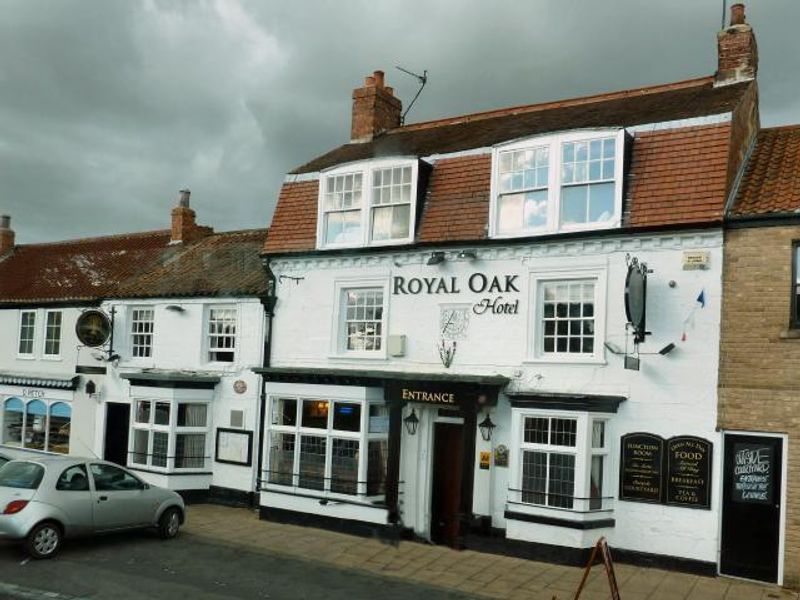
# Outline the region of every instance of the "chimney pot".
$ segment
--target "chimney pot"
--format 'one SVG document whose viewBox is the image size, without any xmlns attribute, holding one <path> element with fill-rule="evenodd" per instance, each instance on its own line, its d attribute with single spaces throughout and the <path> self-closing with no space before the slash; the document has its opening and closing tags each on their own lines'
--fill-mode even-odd
<svg viewBox="0 0 800 600">
<path fill-rule="evenodd" d="M 379 88 L 384 88 L 384 72 L 381 70 L 374 70 L 373 77 L 375 82 L 375 86 Z"/>
<path fill-rule="evenodd" d="M 0 255 L 4 254 L 8 251 L 13 249 L 15 245 L 15 232 L 10 227 L 10 215 L 0 215 Z"/>
<path fill-rule="evenodd" d="M 188 207 L 190 206 L 190 197 L 191 191 L 188 189 L 183 189 L 179 191 L 179 206 Z"/>
<path fill-rule="evenodd" d="M 0 229 L 9 229 L 10 227 L 10 216 L 8 215 L 0 215 Z"/>
<path fill-rule="evenodd" d="M 369 88 L 371 87 L 375 87 L 375 80 L 373 76 L 368 76 L 366 77 L 365 78 L 365 86 L 363 86 Z"/>
<path fill-rule="evenodd" d="M 730 9 L 730 25 L 732 26 L 745 24 L 745 7 L 743 3 L 738 3 L 732 5 Z"/>
</svg>

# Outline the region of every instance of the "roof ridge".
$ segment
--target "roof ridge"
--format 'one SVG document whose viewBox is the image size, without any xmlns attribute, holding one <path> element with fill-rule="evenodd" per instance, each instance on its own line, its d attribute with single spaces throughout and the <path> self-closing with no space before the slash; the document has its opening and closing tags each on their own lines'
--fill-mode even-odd
<svg viewBox="0 0 800 600">
<path fill-rule="evenodd" d="M 781 125 L 780 126 L 764 127 L 760 128 L 759 133 L 771 132 L 771 131 L 794 130 L 800 130 L 800 123 L 795 124 Z"/>
<path fill-rule="evenodd" d="M 217 232 L 208 235 L 207 237 L 218 236 L 222 236 L 231 235 L 229 236 L 238 235 L 257 234 L 262 232 L 267 234 L 269 227 L 262 227 L 260 228 L 250 228 L 234 230 Z"/>
<path fill-rule="evenodd" d="M 79 243 L 108 241 L 111 240 L 129 238 L 141 238 L 150 236 L 165 235 L 170 234 L 170 229 L 160 229 L 141 232 L 133 232 L 100 236 L 96 236 L 81 238 L 72 238 L 72 239 L 17 245 L 18 248 L 23 248 L 64 245 Z"/>
<path fill-rule="evenodd" d="M 385 131 L 382 135 L 388 135 L 461 123 L 487 119 L 515 114 L 533 112 L 555 108 L 561 108 L 621 98 L 639 93 L 645 95 L 692 87 L 700 87 L 713 81 L 712 75 L 698 78 L 684 80 L 667 84 L 661 84 L 615 91 L 532 104 L 520 105 L 437 119 L 403 126 Z"/>
</svg>

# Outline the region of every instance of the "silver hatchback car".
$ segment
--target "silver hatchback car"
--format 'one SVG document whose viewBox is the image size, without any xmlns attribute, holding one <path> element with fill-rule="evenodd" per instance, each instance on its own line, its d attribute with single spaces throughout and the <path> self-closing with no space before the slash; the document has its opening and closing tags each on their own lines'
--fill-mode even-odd
<svg viewBox="0 0 800 600">
<path fill-rule="evenodd" d="M 64 538 L 141 528 L 156 528 L 163 539 L 175 538 L 185 518 L 185 504 L 176 492 L 147 484 L 125 469 L 115 464 L 95 459 L 46 456 L 12 460 L 0 468 L 0 540 L 23 540 L 30 556 L 34 558 L 50 558 L 58 552 Z"/>
</svg>

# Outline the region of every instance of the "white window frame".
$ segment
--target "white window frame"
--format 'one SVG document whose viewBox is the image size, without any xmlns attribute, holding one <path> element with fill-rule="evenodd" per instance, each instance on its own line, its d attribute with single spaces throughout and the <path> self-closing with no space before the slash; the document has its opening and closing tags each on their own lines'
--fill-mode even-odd
<svg viewBox="0 0 800 600">
<path fill-rule="evenodd" d="M 275 394 L 268 397 L 267 410 L 267 432 L 264 449 L 265 463 L 261 489 L 266 492 L 271 489 L 289 490 L 302 495 L 317 495 L 322 498 L 336 498 L 352 501 L 356 499 L 372 501 L 382 498 L 386 494 L 368 495 L 368 475 L 369 441 L 388 441 L 388 431 L 383 433 L 369 433 L 370 406 L 375 404 L 385 406 L 384 402 L 374 402 L 366 400 L 341 397 L 318 397 L 311 394 L 296 395 L 292 394 Z M 331 491 L 333 447 L 333 439 L 359 440 L 356 494 L 351 494 Z M 326 438 L 326 451 L 323 490 L 299 486 L 300 475 L 299 471 L 301 443 L 301 438 L 305 436 Z M 269 481 L 272 440 L 275 434 L 294 434 L 294 453 L 291 485 Z M 336 403 L 356 404 L 361 407 L 360 432 L 333 430 L 333 422 Z M 302 427 L 302 401 L 329 401 L 328 419 L 326 429 Z M 273 413 L 275 401 L 281 399 L 296 400 L 295 426 L 273 424 Z"/>
<path fill-rule="evenodd" d="M 492 153 L 491 189 L 489 237 L 501 239 L 545 235 L 575 231 L 587 231 L 618 228 L 622 221 L 622 206 L 625 129 L 614 128 L 598 130 L 585 130 L 546 136 L 532 137 L 495 146 Z M 614 190 L 614 214 L 611 220 L 601 222 L 564 225 L 561 222 L 561 198 L 562 144 L 569 142 L 588 141 L 608 137 L 615 137 Z M 548 200 L 548 215 L 546 227 L 529 229 L 523 228 L 513 232 L 499 232 L 497 224 L 500 189 L 500 154 L 507 151 L 533 149 L 543 146 L 549 146 Z"/>
<path fill-rule="evenodd" d="M 36 356 L 37 323 L 39 320 L 38 310 L 26 310 L 24 309 L 19 311 L 17 330 L 16 347 L 16 357 L 22 359 L 34 359 Z M 34 319 L 32 337 L 30 338 L 31 342 L 31 353 L 24 353 L 20 352 L 20 348 L 22 340 L 22 333 L 23 319 L 25 314 L 32 314 Z"/>
<path fill-rule="evenodd" d="M 129 344 L 129 356 L 132 361 L 140 361 L 144 362 L 153 361 L 155 357 L 155 339 L 156 331 L 155 329 L 156 315 L 155 305 L 133 305 L 128 308 L 128 317 L 127 335 Z M 134 355 L 134 349 L 135 345 L 134 340 L 135 334 L 133 330 L 134 322 L 134 315 L 136 311 L 141 311 L 148 310 L 152 312 L 152 330 L 150 333 L 150 356 L 138 356 Z"/>
<path fill-rule="evenodd" d="M 130 431 L 128 453 L 126 464 L 129 469 L 169 473 L 197 472 L 210 473 L 211 469 L 211 435 L 212 405 L 208 400 L 184 398 L 177 399 L 142 397 L 132 398 Z M 178 434 L 205 434 L 204 458 L 202 467 L 176 467 L 176 460 L 177 438 Z M 206 406 L 206 425 L 201 427 L 178 426 L 179 404 L 201 404 Z M 154 438 L 154 433 L 163 433 L 168 435 L 166 466 L 152 465 Z M 135 446 L 135 434 L 137 430 L 149 431 L 145 463 L 134 462 Z M 158 402 L 170 405 L 170 415 L 168 424 L 155 424 L 155 407 Z M 138 402 L 150 402 L 150 411 L 148 423 L 140 423 L 136 421 Z"/>
<path fill-rule="evenodd" d="M 241 340 L 241 312 L 236 304 L 211 304 L 206 306 L 204 313 L 203 326 L 203 362 L 210 365 L 219 366 L 233 365 L 237 364 L 239 356 Z M 209 327 L 211 320 L 211 315 L 213 310 L 233 310 L 235 314 L 235 326 L 236 330 L 234 336 L 233 359 L 230 361 L 223 361 L 213 360 L 209 357 L 212 350 L 210 342 L 211 338 Z"/>
<path fill-rule="evenodd" d="M 319 180 L 317 222 L 317 249 L 327 249 L 376 246 L 388 246 L 406 244 L 414 241 L 416 231 L 419 160 L 415 157 L 395 157 L 391 159 L 378 159 L 345 164 L 321 172 Z M 373 240 L 371 228 L 373 206 L 372 205 L 372 176 L 374 171 L 390 168 L 402 168 L 411 166 L 411 185 L 409 227 L 409 234 L 407 238 L 384 240 Z M 362 204 L 360 210 L 361 237 L 357 242 L 349 243 L 326 243 L 325 238 L 324 203 L 327 178 L 358 173 L 362 174 Z"/>
<path fill-rule="evenodd" d="M 332 324 L 330 358 L 346 358 L 386 360 L 388 356 L 387 347 L 388 343 L 389 305 L 389 280 L 383 279 L 365 279 L 337 280 L 334 286 L 333 310 L 334 316 Z M 346 349 L 345 327 L 346 323 L 346 312 L 345 291 L 352 289 L 365 289 L 368 288 L 378 288 L 382 290 L 383 296 L 382 327 L 382 338 L 380 350 L 364 351 Z"/>
<path fill-rule="evenodd" d="M 529 299 L 527 356 L 525 363 L 605 364 L 605 350 L 604 346 L 607 315 L 607 268 L 598 265 L 566 270 L 562 268 L 532 270 L 529 274 Z M 574 280 L 594 280 L 594 335 L 595 339 L 593 353 L 544 353 L 543 348 L 543 338 L 544 332 L 543 321 L 542 282 L 573 281 Z"/>
<path fill-rule="evenodd" d="M 44 311 L 43 325 L 42 329 L 43 333 L 42 338 L 42 358 L 49 360 L 60 360 L 61 356 L 61 350 L 63 343 L 64 310 L 48 309 Z M 60 314 L 60 319 L 58 329 L 58 353 L 47 353 L 47 347 L 48 341 L 54 341 L 48 339 L 50 314 Z"/>
<path fill-rule="evenodd" d="M 591 520 L 600 516 L 606 516 L 613 511 L 613 499 L 616 495 L 612 488 L 612 473 L 614 472 L 611 427 L 614 414 L 579 411 L 554 411 L 538 409 L 512 407 L 512 449 L 509 462 L 511 476 L 508 495 L 515 511 L 531 514 L 552 515 L 575 514 L 578 519 Z M 522 501 L 523 451 L 538 451 L 550 453 L 567 454 L 575 455 L 575 471 L 572 508 L 552 506 L 546 504 L 536 504 Z M 547 419 L 572 419 L 576 421 L 576 446 L 559 446 L 529 443 L 524 442 L 525 419 L 529 417 Z M 591 508 L 591 468 L 592 456 L 604 455 L 601 504 L 599 508 Z M 603 421 L 605 425 L 604 438 L 604 448 L 592 449 L 592 425 L 593 421 Z"/>
</svg>

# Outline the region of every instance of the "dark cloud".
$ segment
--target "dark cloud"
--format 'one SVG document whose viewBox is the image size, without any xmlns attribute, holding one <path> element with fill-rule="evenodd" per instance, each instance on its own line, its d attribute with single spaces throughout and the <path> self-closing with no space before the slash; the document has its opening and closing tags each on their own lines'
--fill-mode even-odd
<svg viewBox="0 0 800 600">
<path fill-rule="evenodd" d="M 165 227 L 179 188 L 189 185 L 200 220 L 220 230 L 261 226 L 269 221 L 283 173 L 349 138 L 350 93 L 371 70 L 383 68 L 399 96 L 408 102 L 417 89 L 413 79 L 392 68 L 396 65 L 430 73 L 430 83 L 409 117 L 411 121 L 691 78 L 712 73 L 716 65 L 716 32 L 720 26 L 722 2 L 616 0 L 603 2 L 444 0 L 313 2 L 106 0 L 3 0 L 0 24 L 0 211 L 12 214 L 19 243 Z M 800 122 L 800 43 L 794 31 L 800 17 L 797 0 L 767 0 L 748 6 L 748 19 L 755 27 L 759 43 L 762 120 L 765 125 Z"/>
</svg>

